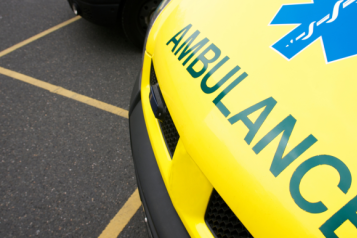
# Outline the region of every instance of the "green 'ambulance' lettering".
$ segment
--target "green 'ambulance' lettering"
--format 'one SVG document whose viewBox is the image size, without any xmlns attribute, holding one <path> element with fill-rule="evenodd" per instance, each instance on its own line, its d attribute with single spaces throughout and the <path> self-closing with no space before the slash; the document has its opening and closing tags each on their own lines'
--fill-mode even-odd
<svg viewBox="0 0 357 238">
<path fill-rule="evenodd" d="M 228 120 L 232 125 L 241 120 L 246 126 L 249 130 L 245 138 L 246 143 L 249 145 L 264 122 L 277 103 L 277 102 L 274 98 L 270 97 L 270 98 L 264 100 L 256 104 L 233 116 L 229 119 Z M 257 111 L 265 106 L 264 110 L 257 119 L 254 124 L 247 116 Z"/>
<path fill-rule="evenodd" d="M 192 47 L 191 46 L 192 43 L 197 37 L 200 33 L 197 29 L 193 34 L 186 39 L 175 52 L 174 55 L 177 55 L 182 49 L 182 51 L 178 58 L 179 60 L 180 61 L 188 55 L 187 59 L 183 62 L 184 67 L 190 59 L 205 45 L 210 41 L 206 38 L 205 38 L 200 41 Z M 168 45 L 173 42 L 174 46 L 171 52 L 174 52 L 177 47 L 186 34 L 190 29 L 192 26 L 192 24 L 190 24 L 184 28 L 180 31 L 168 41 L 166 45 Z M 180 35 L 182 36 L 178 39 L 176 38 Z"/>
<path fill-rule="evenodd" d="M 192 25 L 190 24 L 181 30 L 168 41 L 166 46 L 173 42 L 174 46 L 172 50 L 176 56 L 181 51 L 180 55 L 178 57 L 179 62 L 187 56 L 185 60 L 182 64 L 184 67 L 190 59 L 201 49 L 210 41 L 206 37 L 191 47 L 191 44 L 196 40 L 200 33 L 201 32 L 197 30 L 190 36 L 180 45 L 180 44 L 187 32 L 191 29 Z M 191 63 L 186 69 L 190 75 L 194 78 L 198 78 L 204 74 L 207 70 L 210 64 L 214 63 L 221 55 L 221 50 L 214 44 L 210 44 L 198 57 L 194 59 Z M 229 56 L 225 56 L 204 76 L 201 82 L 201 87 L 204 92 L 208 94 L 215 92 L 218 89 L 229 79 L 237 72 L 240 70 L 240 66 L 236 66 L 229 72 L 217 83 L 212 87 L 207 87 L 207 81 L 213 73 L 215 73 L 223 64 L 229 60 Z M 231 113 L 221 101 L 228 93 L 244 79 L 249 75 L 244 72 L 219 94 L 213 101 L 213 102 L 220 111 L 226 117 Z M 204 65 L 198 70 L 194 68 L 199 61 Z M 211 51 L 214 55 L 209 59 L 205 56 Z"/>
<path fill-rule="evenodd" d="M 258 154 L 274 139 L 283 132 L 283 134 L 275 154 L 273 160 L 270 170 L 275 177 L 276 177 L 287 167 L 303 153 L 313 145 L 318 140 L 312 135 L 310 135 L 306 138 L 298 145 L 293 149 L 284 157 L 283 156 L 287 145 L 293 130 L 296 123 L 296 119 L 290 115 L 289 115 L 273 129 L 266 135 L 253 147 L 253 151 Z"/>
<path fill-rule="evenodd" d="M 216 46 L 213 44 L 212 44 L 204 50 L 187 68 L 187 70 L 191 75 L 193 78 L 197 78 L 201 76 L 207 69 L 209 64 L 213 63 L 214 62 L 219 58 L 221 54 L 221 50 Z M 201 61 L 202 64 L 203 62 L 203 68 L 198 71 L 196 71 L 193 67 L 198 63 L 196 62 Z M 210 51 L 211 51 L 215 54 L 214 55 L 211 59 L 207 59 L 206 54 Z"/>
<path fill-rule="evenodd" d="M 303 141 L 297 146 L 293 149 L 283 158 L 286 147 L 295 125 L 296 119 L 290 115 L 286 118 L 273 129 L 265 136 L 253 147 L 253 151 L 258 154 L 274 139 L 283 132 L 283 134 L 277 150 L 274 157 L 270 170 L 275 177 L 276 177 L 287 167 L 304 152 L 314 144 L 317 140 L 314 136 L 310 135 Z M 228 120 L 232 125 L 237 122 L 241 120 L 245 124 L 249 130 L 245 138 L 246 143 L 249 145 L 262 125 L 277 103 L 274 98 L 270 97 L 248 108 L 232 117 Z M 251 114 L 261 109 L 264 108 L 263 112 L 259 116 L 255 123 L 254 123 L 247 117 Z"/>
<path fill-rule="evenodd" d="M 244 72 L 237 78 L 212 101 L 225 117 L 226 117 L 231 113 L 221 101 L 229 92 L 241 82 L 248 76 L 248 74 Z"/>
<path fill-rule="evenodd" d="M 200 32 L 197 30 L 196 32 L 192 34 L 189 38 L 185 40 L 175 53 L 175 55 L 182 49 L 183 50 L 179 56 L 178 59 L 180 61 L 189 54 L 191 53 L 191 55 L 189 55 L 183 63 L 182 65 L 185 66 L 190 59 L 205 45 L 210 41 L 206 38 L 203 39 L 196 44 L 190 48 L 189 48 L 194 40 L 196 39 Z M 182 47 L 187 46 L 184 48 Z"/>
<path fill-rule="evenodd" d="M 226 56 L 209 71 L 204 77 L 201 82 L 201 88 L 204 93 L 209 94 L 214 92 L 230 78 L 238 71 L 240 70 L 240 67 L 239 66 L 235 66 L 230 72 L 217 83 L 212 87 L 208 87 L 207 85 L 207 81 L 210 77 L 213 74 L 226 62 L 230 59 L 228 58 L 230 57 Z"/>
<path fill-rule="evenodd" d="M 313 213 L 320 213 L 324 212 L 328 209 L 321 201 L 317 202 L 310 202 L 305 199 L 301 194 L 300 189 L 300 184 L 302 179 L 307 172 L 316 167 L 322 165 L 328 165 L 336 169 L 340 176 L 340 181 L 338 186 L 342 192 L 346 194 L 351 186 L 352 180 L 351 172 L 348 168 L 342 161 L 335 157 L 328 155 L 318 155 L 320 156 L 315 156 L 303 162 L 295 171 L 291 179 L 290 184 L 290 192 L 292 197 L 297 205 L 302 209 L 308 212 Z M 356 215 L 354 219 L 357 219 Z"/>
<path fill-rule="evenodd" d="M 334 232 L 337 228 L 341 226 L 344 222 L 348 220 L 357 228 L 357 196 L 356 196 L 336 213 L 320 227 L 321 232 L 328 238 L 338 238 L 338 237 Z"/>
<path fill-rule="evenodd" d="M 293 116 L 289 115 L 267 134 L 252 148 L 255 153 L 258 154 L 277 137 L 282 133 L 282 136 L 272 162 L 270 170 L 273 175 L 277 177 L 294 161 L 313 145 L 318 141 L 312 134 L 307 137 L 283 157 L 285 151 L 291 135 L 297 121 Z M 329 165 L 336 169 L 340 175 L 340 180 L 338 187 L 346 194 L 351 186 L 352 180 L 351 172 L 345 164 L 337 158 L 329 155 L 319 155 L 311 158 L 300 164 L 292 176 L 290 183 L 290 192 L 293 199 L 300 208 L 311 213 L 320 213 L 326 211 L 327 207 L 321 202 L 312 203 L 306 200 L 300 193 L 300 184 L 302 179 L 306 173 L 315 167 L 322 165 Z M 242 111 L 227 120 L 233 125 L 241 120 L 249 130 L 244 139 L 249 146 L 262 125 L 277 103 L 275 99 L 270 97 Z M 166 45 L 174 44 L 172 50 L 175 56 L 179 54 L 178 58 L 179 62 L 186 58 L 182 65 L 184 66 L 210 41 L 206 38 L 200 40 L 193 46 L 191 46 L 201 32 L 197 30 L 181 43 L 188 31 L 193 27 L 191 23 L 181 30 L 168 41 Z M 325 224 L 320 227 L 321 232 L 328 238 L 337 238 L 334 231 L 348 219 L 357 227 L 357 197 L 355 197 L 328 220 Z M 209 65 L 218 60 L 221 55 L 221 50 L 214 44 L 210 44 L 206 49 L 193 60 L 186 69 L 189 74 L 194 78 L 198 78 L 203 75 L 208 69 Z M 235 74 L 240 70 L 240 66 L 236 66 L 230 71 L 211 88 L 207 84 L 208 79 L 229 60 L 229 56 L 225 56 L 210 70 L 206 73 L 201 82 L 201 88 L 204 93 L 210 94 L 216 91 Z M 222 103 L 222 99 L 227 95 L 241 82 L 249 75 L 245 71 L 227 86 L 213 101 L 215 105 L 226 118 L 230 113 L 227 107 Z M 247 117 L 251 114 L 263 108 L 264 109 L 254 123 Z M 199 61 L 204 65 L 198 70 L 196 65 Z M 210 59 L 206 56 L 210 51 L 214 54 Z"/>
<path fill-rule="evenodd" d="M 179 44 L 188 31 L 192 26 L 192 24 L 190 24 L 184 28 L 180 31 L 168 41 L 166 45 L 169 45 L 171 42 L 174 43 L 174 48 L 173 46 L 172 52 L 174 52 L 176 48 Z M 177 37 L 181 34 L 182 34 L 180 38 L 178 40 Z"/>
</svg>

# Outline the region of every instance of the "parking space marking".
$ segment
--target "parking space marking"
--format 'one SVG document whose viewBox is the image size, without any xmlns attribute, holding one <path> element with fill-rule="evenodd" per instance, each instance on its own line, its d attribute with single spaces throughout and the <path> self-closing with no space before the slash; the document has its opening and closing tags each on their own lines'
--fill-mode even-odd
<svg viewBox="0 0 357 238">
<path fill-rule="evenodd" d="M 7 76 L 41 88 L 62 96 L 78 101 L 97 108 L 117 115 L 128 119 L 128 111 L 124 109 L 117 107 L 95 99 L 82 95 L 66 89 L 34 78 L 8 69 L 0 67 L 0 73 Z M 140 207 L 141 203 L 140 197 L 137 188 L 124 205 L 110 222 L 98 238 L 117 238 L 119 235 Z M 36 40 L 53 32 L 78 20 L 82 18 L 79 16 L 75 17 L 36 35 L 9 48 L 1 52 L 0 53 L 0 57 L 4 56 Z"/>
<path fill-rule="evenodd" d="M 28 44 L 40 38 L 57 30 L 78 20 L 82 18 L 79 16 L 77 16 L 75 17 L 49 29 L 38 34 L 32 37 L 13 46 L 1 52 L 0 53 L 0 57 L 1 57 L 14 51 L 19 48 Z"/>
<path fill-rule="evenodd" d="M 98 238 L 114 238 L 118 237 L 121 232 L 127 224 L 137 211 L 141 205 L 138 189 L 135 190 L 135 191 L 127 201 L 124 205 L 110 222 L 103 232 L 101 234 Z"/>
<path fill-rule="evenodd" d="M 0 74 L 7 76 L 38 87 L 63 96 L 86 104 L 97 108 L 102 110 L 107 111 L 125 118 L 128 118 L 128 111 L 124 109 L 102 102 L 97 100 L 74 92 L 52 84 L 45 82 L 17 72 L 0 67 Z M 139 195 L 137 188 L 134 192 L 124 205 L 110 222 L 105 229 L 98 238 L 116 238 L 121 232 L 130 220 L 135 214 L 141 205 L 141 201 Z"/>
<path fill-rule="evenodd" d="M 81 102 L 86 104 L 100 109 L 117 115 L 128 119 L 128 111 L 124 109 L 117 107 L 95 99 L 82 95 L 55 85 L 27 76 L 23 74 L 17 73 L 17 72 L 0 67 L 0 74 L 2 74 L 10 77 L 30 84 L 47 90 L 53 93 Z"/>
</svg>

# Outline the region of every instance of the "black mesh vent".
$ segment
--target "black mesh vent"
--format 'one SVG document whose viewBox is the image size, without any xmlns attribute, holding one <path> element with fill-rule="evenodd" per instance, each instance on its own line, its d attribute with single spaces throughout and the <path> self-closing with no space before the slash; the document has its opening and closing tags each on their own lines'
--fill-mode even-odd
<svg viewBox="0 0 357 238">
<path fill-rule="evenodd" d="M 159 121 L 159 122 L 163 136 L 165 140 L 168 150 L 171 156 L 172 157 L 176 148 L 179 138 L 180 137 L 171 117 L 169 110 L 167 110 L 168 112 L 163 121 Z M 150 84 L 153 85 L 158 83 L 154 68 L 152 63 L 150 75 Z"/>
<path fill-rule="evenodd" d="M 168 112 L 163 121 L 164 122 L 159 121 L 161 128 L 162 133 L 169 151 L 172 157 L 176 148 L 179 139 L 179 135 L 175 126 L 170 115 L 169 110 Z"/>
<path fill-rule="evenodd" d="M 206 223 L 209 227 L 214 235 L 218 238 L 253 238 L 253 237 L 236 216 L 224 201 L 220 195 L 214 190 L 213 191 L 209 203 L 205 216 Z"/>
<path fill-rule="evenodd" d="M 153 65 L 154 64 L 151 64 L 150 79 L 150 85 L 154 85 L 158 83 L 157 79 Z"/>
</svg>

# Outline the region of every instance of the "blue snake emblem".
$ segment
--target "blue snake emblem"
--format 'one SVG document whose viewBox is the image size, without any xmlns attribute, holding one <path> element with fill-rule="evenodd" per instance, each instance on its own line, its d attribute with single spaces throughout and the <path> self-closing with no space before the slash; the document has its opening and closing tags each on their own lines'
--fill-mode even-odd
<svg viewBox="0 0 357 238">
<path fill-rule="evenodd" d="M 272 46 L 273 48 L 287 59 L 290 60 L 301 52 L 316 40 L 321 38 L 326 61 L 328 63 L 347 58 L 357 55 L 357 0 L 316 0 L 312 3 L 298 4 L 283 5 L 269 25 L 293 24 L 298 25 L 295 29 L 290 32 Z"/>
</svg>

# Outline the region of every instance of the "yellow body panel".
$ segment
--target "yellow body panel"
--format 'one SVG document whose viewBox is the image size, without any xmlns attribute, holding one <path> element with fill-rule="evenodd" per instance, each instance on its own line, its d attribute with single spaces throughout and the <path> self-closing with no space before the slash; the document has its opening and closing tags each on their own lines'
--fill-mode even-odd
<svg viewBox="0 0 357 238">
<path fill-rule="evenodd" d="M 296 0 L 291 2 L 285 0 L 263 1 L 237 1 L 175 0 L 169 4 L 156 21 L 149 36 L 144 61 L 142 81 L 142 101 L 145 119 L 149 135 L 160 170 L 173 203 L 191 237 L 213 237 L 204 222 L 204 216 L 211 191 L 214 187 L 255 238 L 326 237 L 319 228 L 357 195 L 357 186 L 355 179 L 357 172 L 357 152 L 355 148 L 357 141 L 357 113 L 355 109 L 357 81 L 354 67 L 357 63 L 357 56 L 330 63 L 326 63 L 320 38 L 289 61 L 270 47 L 297 26 L 291 25 L 268 25 L 282 5 L 309 2 Z M 159 125 L 152 112 L 148 98 L 150 90 L 149 79 L 151 62 L 153 62 L 161 91 L 180 136 L 179 142 L 172 160 L 166 148 Z M 328 210 L 314 213 L 301 208 L 292 196 L 290 185 L 295 172 L 304 162 L 321 155 L 331 156 L 346 166 L 352 177 L 347 189 L 344 193 L 338 186 L 341 178 L 335 167 L 327 165 L 315 166 L 304 175 L 298 188 L 303 198 L 310 203 L 322 202 Z M 258 143 L 285 119 L 296 119 L 283 156 L 285 156 L 311 134 L 317 140 L 276 176 L 270 171 L 283 131 L 257 153 Z M 250 130 L 241 120 L 232 124 L 229 120 L 235 115 L 270 97 L 277 102 L 248 144 L 245 139 Z M 209 64 L 203 75 L 195 78 L 186 69 L 211 43 L 219 48 L 222 55 L 213 63 Z M 241 68 L 213 93 L 206 93 L 200 88 L 203 77 L 225 56 L 231 58 L 208 79 L 207 86 L 212 87 L 237 65 Z M 181 52 L 175 55 L 176 51 L 197 29 L 200 33 L 190 47 L 205 38 L 210 40 L 183 66 L 188 56 L 178 61 Z M 249 75 L 220 100 L 230 112 L 226 117 L 213 102 L 234 80 L 245 72 Z M 354 224 L 347 220 L 334 231 L 339 238 L 357 237 L 357 230 Z M 250 122 L 255 123 L 266 106 L 248 115 Z M 202 69 L 203 65 L 200 61 L 192 68 L 196 71 Z M 185 35 L 178 33 L 191 24 Z M 209 59 L 215 55 L 212 51 L 204 55 Z M 177 44 L 169 41 L 176 35 Z"/>
<path fill-rule="evenodd" d="M 143 70 L 141 91 L 143 110 L 149 136 L 160 171 L 169 194 L 174 205 L 184 224 L 192 237 L 214 237 L 206 225 L 204 220 L 204 216 L 209 197 L 212 191 L 212 186 L 205 177 L 191 158 L 180 141 L 179 141 L 175 151 L 174 157 L 171 159 L 164 140 L 161 133 L 159 124 L 152 112 L 149 100 L 150 87 L 149 84 L 151 58 L 149 54 L 145 53 Z"/>
</svg>

